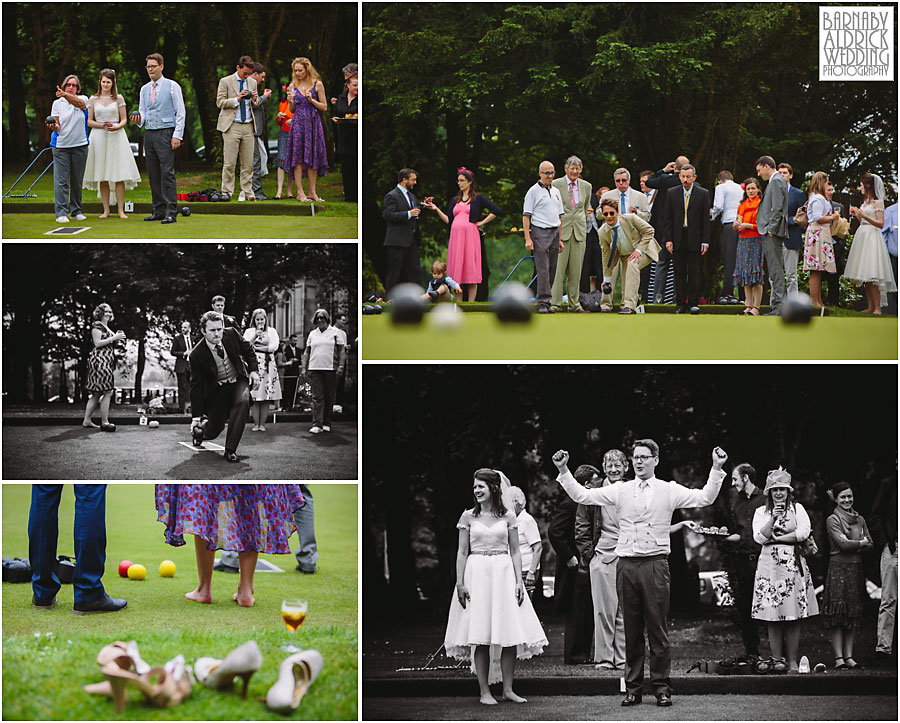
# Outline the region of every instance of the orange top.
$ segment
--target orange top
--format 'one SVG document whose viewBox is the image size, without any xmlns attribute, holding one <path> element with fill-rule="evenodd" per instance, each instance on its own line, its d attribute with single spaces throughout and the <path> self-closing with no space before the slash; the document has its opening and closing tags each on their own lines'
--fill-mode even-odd
<svg viewBox="0 0 900 723">
<path fill-rule="evenodd" d="M 280 129 L 285 132 L 288 132 L 290 128 L 289 122 L 292 117 L 292 113 L 289 109 L 289 104 L 287 99 L 279 103 L 277 112 L 284 113 L 286 117 L 283 120 L 279 125 Z"/>
<path fill-rule="evenodd" d="M 737 218 L 743 223 L 753 223 L 753 229 L 741 229 L 738 233 L 738 238 L 758 238 L 760 235 L 756 226 L 756 216 L 761 197 L 758 196 L 752 199 L 748 198 L 741 202 L 737 210 Z"/>
</svg>

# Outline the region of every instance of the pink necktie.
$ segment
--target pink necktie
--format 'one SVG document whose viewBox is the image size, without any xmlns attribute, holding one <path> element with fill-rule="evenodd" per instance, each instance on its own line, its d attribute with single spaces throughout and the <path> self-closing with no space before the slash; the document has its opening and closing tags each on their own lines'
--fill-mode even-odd
<svg viewBox="0 0 900 723">
<path fill-rule="evenodd" d="M 575 209 L 577 205 L 574 194 L 575 192 L 575 183 L 571 182 L 569 185 L 569 204 L 571 209 Z"/>
<path fill-rule="evenodd" d="M 157 84 L 155 80 L 152 84 L 150 94 L 150 102 L 151 104 L 155 103 L 156 96 L 156 92 Z"/>
</svg>

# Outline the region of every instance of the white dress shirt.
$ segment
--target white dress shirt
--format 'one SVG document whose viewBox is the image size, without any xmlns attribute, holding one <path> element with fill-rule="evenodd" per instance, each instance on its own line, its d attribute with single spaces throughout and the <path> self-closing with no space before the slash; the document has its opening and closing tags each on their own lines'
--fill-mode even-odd
<svg viewBox="0 0 900 723">
<path fill-rule="evenodd" d="M 714 219 L 721 215 L 723 224 L 727 225 L 732 224 L 736 217 L 737 209 L 743 198 L 743 190 L 740 185 L 731 180 L 716 185 L 714 196 L 714 202 L 711 211 L 711 217 Z"/>
</svg>

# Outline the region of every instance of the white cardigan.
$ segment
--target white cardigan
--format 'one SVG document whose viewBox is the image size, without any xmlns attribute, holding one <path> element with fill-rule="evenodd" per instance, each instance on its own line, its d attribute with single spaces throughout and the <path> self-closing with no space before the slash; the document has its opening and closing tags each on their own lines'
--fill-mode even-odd
<svg viewBox="0 0 900 723">
<path fill-rule="evenodd" d="M 279 337 L 276 330 L 271 327 L 267 327 L 267 334 L 269 338 L 268 351 L 269 353 L 273 353 L 277 351 L 280 343 Z M 251 327 L 244 331 L 244 340 L 253 345 L 256 337 L 257 328 Z"/>
</svg>

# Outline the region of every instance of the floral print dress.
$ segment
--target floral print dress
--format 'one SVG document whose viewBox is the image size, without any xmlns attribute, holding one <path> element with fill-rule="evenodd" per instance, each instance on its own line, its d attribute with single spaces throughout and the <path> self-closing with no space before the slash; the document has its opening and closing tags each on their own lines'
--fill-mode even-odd
<svg viewBox="0 0 900 723">
<path fill-rule="evenodd" d="M 297 484 L 156 484 L 155 489 L 155 501 L 159 522 L 165 524 L 165 543 L 174 546 L 185 545 L 183 534 L 195 535 L 205 540 L 207 550 L 255 551 L 270 554 L 291 554 L 288 538 L 297 529 L 293 521 L 293 510 L 304 506 L 304 499 Z"/>
<path fill-rule="evenodd" d="M 820 614 L 808 566 L 803 558 L 795 553 L 795 544 L 763 544 L 757 566 L 751 612 L 752 619 L 768 621 L 792 621 Z M 788 510 L 783 521 L 777 524 L 772 534 L 782 534 L 795 531 L 801 536 L 810 534 L 811 527 L 808 515 L 800 503 L 795 503 Z M 761 544 L 760 530 L 771 514 L 764 505 L 756 509 L 752 524 L 755 539 Z"/>
</svg>

